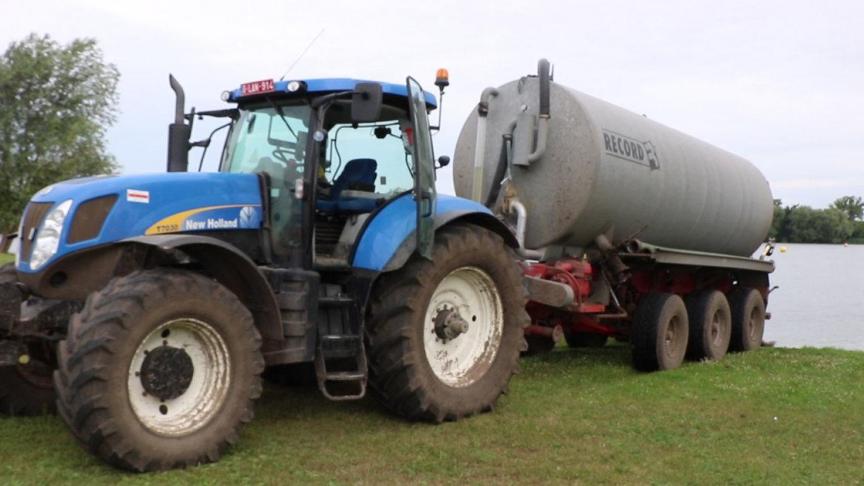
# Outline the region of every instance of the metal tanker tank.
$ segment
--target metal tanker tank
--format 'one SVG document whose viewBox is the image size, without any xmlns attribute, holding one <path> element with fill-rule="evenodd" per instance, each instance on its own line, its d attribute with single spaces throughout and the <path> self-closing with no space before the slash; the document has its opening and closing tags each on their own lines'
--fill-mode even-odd
<svg viewBox="0 0 864 486">
<path fill-rule="evenodd" d="M 671 248 L 744 256 L 750 255 L 766 238 L 773 215 L 773 202 L 768 182 L 757 168 L 743 158 L 641 116 L 572 89 L 551 82 L 545 151 L 533 160 L 525 154 L 538 151 L 542 120 L 539 77 L 529 76 L 506 84 L 494 90 L 486 89 L 483 101 L 489 103 L 485 123 L 479 131 L 486 134 L 478 142 L 478 109 L 468 118 L 459 136 L 454 156 L 454 184 L 458 196 L 471 197 L 475 172 L 484 183 L 473 190 L 485 202 L 502 156 L 504 134 L 512 134 L 511 188 L 527 211 L 524 246 L 532 250 L 552 245 L 585 247 L 603 233 L 615 244 L 634 237 L 643 242 Z M 475 169 L 475 156 L 482 157 Z"/>
</svg>

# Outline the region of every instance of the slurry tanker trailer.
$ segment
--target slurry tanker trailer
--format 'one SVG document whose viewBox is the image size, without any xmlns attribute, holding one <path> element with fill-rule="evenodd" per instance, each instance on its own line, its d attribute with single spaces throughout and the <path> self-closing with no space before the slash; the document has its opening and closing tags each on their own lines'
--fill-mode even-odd
<svg viewBox="0 0 864 486">
<path fill-rule="evenodd" d="M 631 342 L 634 368 L 647 371 L 675 368 L 686 358 L 720 360 L 728 350 L 747 351 L 761 345 L 772 262 L 750 256 L 766 237 L 772 214 L 772 198 L 766 179 L 749 162 L 659 124 L 552 82 L 547 61 L 540 61 L 538 73 L 485 91 L 458 138 L 454 167 L 456 197 L 436 194 L 435 173 L 451 159 L 434 156 L 428 115 L 439 102 L 411 78 L 399 84 L 339 78 L 254 81 L 222 94 L 228 108 L 185 113 L 183 87 L 170 77 L 177 98 L 175 119 L 168 129 L 168 174 L 95 177 L 60 182 L 35 193 L 25 210 L 15 242 L 16 262 L 0 269 L 0 409 L 14 415 L 57 410 L 81 445 L 112 465 L 136 471 L 160 470 L 216 461 L 253 415 L 253 402 L 261 393 L 261 377 L 282 382 L 305 367 L 313 369 L 319 390 L 331 400 L 360 400 L 369 388 L 392 411 L 412 420 L 449 421 L 491 410 L 515 371 L 520 353 L 550 350 L 560 337 L 572 346 L 601 346 L 609 337 Z M 191 142 L 192 124 L 203 117 L 223 118 L 228 130 L 217 173 L 188 173 L 189 149 L 209 146 L 210 138 Z M 441 97 L 450 82 L 442 69 L 435 80 Z"/>
</svg>

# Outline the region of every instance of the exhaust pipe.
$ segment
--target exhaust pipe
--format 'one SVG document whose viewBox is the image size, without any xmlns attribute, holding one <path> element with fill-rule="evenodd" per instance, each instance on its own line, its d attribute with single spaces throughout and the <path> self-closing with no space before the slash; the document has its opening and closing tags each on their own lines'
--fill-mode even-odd
<svg viewBox="0 0 864 486">
<path fill-rule="evenodd" d="M 175 94 L 175 122 L 169 125 L 168 139 L 167 172 L 186 172 L 188 169 L 188 153 L 190 146 L 189 142 L 191 135 L 191 125 L 185 124 L 185 94 L 183 89 L 179 82 L 173 76 L 169 74 L 169 83 Z"/>
</svg>

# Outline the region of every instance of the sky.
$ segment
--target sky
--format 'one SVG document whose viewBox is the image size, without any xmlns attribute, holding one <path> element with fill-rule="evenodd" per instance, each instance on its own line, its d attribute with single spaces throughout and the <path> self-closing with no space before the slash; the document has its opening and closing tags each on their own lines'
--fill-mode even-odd
<svg viewBox="0 0 864 486">
<path fill-rule="evenodd" d="M 864 27 L 864 2 L 858 1 L 576 1 L 373 1 L 208 1 L 0 0 L 0 48 L 33 32 L 46 34 L 63 43 L 77 37 L 97 38 L 107 61 L 115 64 L 121 72 L 119 118 L 108 132 L 108 147 L 126 173 L 163 171 L 165 167 L 167 127 L 173 116 L 173 95 L 168 86 L 168 73 L 173 73 L 185 87 L 188 108 L 211 109 L 222 107 L 220 93 L 248 81 L 280 77 L 294 64 L 287 78 L 350 77 L 401 83 L 410 74 L 432 92 L 436 68 L 447 67 L 452 82 L 444 98 L 443 128 L 435 137 L 436 153 L 450 155 L 465 118 L 475 107 L 482 90 L 536 71 L 537 60 L 544 56 L 555 64 L 555 81 L 641 114 L 749 159 L 768 177 L 775 199 L 823 208 L 842 195 L 864 195 Z M 439 175 L 439 192 L 452 192 L 452 176 L 446 167 Z M 198 123 L 193 138 L 206 138 L 209 126 Z M 205 164 L 205 170 L 215 170 L 218 145 Z"/>
</svg>

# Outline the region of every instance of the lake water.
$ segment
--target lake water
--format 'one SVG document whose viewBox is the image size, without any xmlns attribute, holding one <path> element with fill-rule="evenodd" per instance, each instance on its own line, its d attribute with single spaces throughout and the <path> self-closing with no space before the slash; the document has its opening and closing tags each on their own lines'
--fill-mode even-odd
<svg viewBox="0 0 864 486">
<path fill-rule="evenodd" d="M 768 309 L 773 318 L 766 322 L 765 341 L 775 341 L 777 346 L 788 347 L 831 347 L 864 351 L 864 245 L 849 245 L 778 244 L 773 257 L 777 268 L 771 277 L 771 285 L 780 287 L 770 294 Z M 781 253 L 779 249 L 784 245 L 788 251 Z"/>
</svg>

